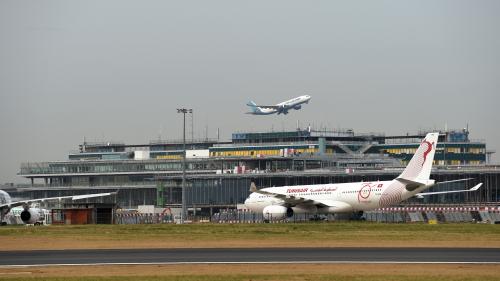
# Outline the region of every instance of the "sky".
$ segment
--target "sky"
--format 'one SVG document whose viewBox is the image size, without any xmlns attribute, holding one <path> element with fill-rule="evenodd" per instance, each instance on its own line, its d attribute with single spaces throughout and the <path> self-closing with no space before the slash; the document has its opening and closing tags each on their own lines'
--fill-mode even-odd
<svg viewBox="0 0 500 281">
<path fill-rule="evenodd" d="M 0 182 L 27 182 L 17 176 L 21 163 L 66 160 L 69 151 L 76 150 L 83 141 L 118 141 L 137 144 L 156 139 L 180 139 L 182 135 L 182 116 L 175 110 L 180 107 L 193 108 L 194 138 L 215 137 L 218 128 L 222 140 L 229 140 L 233 132 L 252 132 L 289 130 L 310 125 L 315 128 L 352 129 L 358 133 L 402 134 L 435 129 L 460 129 L 469 126 L 471 138 L 486 141 L 488 150 L 500 151 L 500 118 L 497 110 L 500 104 L 500 1 L 425 0 L 421 1 L 216 1 L 91 0 L 87 1 L 0 0 Z M 304 94 L 313 96 L 309 104 L 287 115 L 259 116 L 248 115 L 245 104 L 250 100 L 260 103 L 272 104 Z"/>
</svg>

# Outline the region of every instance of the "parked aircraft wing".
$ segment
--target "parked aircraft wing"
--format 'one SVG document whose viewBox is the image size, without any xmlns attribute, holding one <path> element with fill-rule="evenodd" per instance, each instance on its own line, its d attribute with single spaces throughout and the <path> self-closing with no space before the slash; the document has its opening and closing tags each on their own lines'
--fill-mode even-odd
<svg viewBox="0 0 500 281">
<path fill-rule="evenodd" d="M 316 204 L 315 205 L 319 207 L 325 207 L 329 210 L 328 211 L 333 213 L 340 212 L 349 212 L 353 211 L 353 207 L 349 204 L 347 202 L 335 200 L 315 200 Z"/>
<path fill-rule="evenodd" d="M 110 196 L 111 195 L 117 194 L 117 192 L 110 192 L 108 193 L 87 194 L 83 195 L 67 196 L 57 197 L 41 198 L 33 199 L 18 201 L 0 205 L 0 209 L 5 208 L 11 208 L 19 206 L 28 205 L 32 203 L 39 202 L 53 201 L 70 200 L 78 200 L 91 198 L 98 197 Z"/>
<path fill-rule="evenodd" d="M 283 200 L 286 204 L 292 205 L 294 206 L 300 204 L 311 204 L 311 205 L 315 204 L 315 201 L 310 199 L 298 196 L 294 196 L 278 193 L 271 192 L 263 190 L 258 190 L 253 182 L 252 181 L 249 191 L 255 193 L 272 196 L 279 199 Z"/>
</svg>

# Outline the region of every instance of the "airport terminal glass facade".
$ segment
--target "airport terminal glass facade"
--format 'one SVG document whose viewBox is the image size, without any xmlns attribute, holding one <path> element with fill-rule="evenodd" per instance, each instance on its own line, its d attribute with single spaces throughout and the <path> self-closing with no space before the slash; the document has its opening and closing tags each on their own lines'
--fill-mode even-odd
<svg viewBox="0 0 500 281">
<path fill-rule="evenodd" d="M 234 133 L 230 142 L 221 142 L 214 140 L 187 141 L 187 176 L 188 180 L 187 199 L 189 205 L 220 207 L 233 207 L 247 198 L 249 185 L 252 180 L 262 187 L 285 185 L 385 180 L 394 178 L 411 158 L 425 133 L 399 136 L 386 136 L 382 134 L 355 134 L 352 130 L 336 131 L 314 131 L 309 129 L 286 132 L 248 133 Z M 121 190 L 116 199 L 120 206 L 133 207 L 139 204 L 150 204 L 166 206 L 175 206 L 181 203 L 182 142 L 153 141 L 148 144 L 128 145 L 119 142 L 99 143 L 85 143 L 79 146 L 79 151 L 70 153 L 67 161 L 30 163 L 22 163 L 19 175 L 31 179 L 32 185 L 29 189 L 32 194 L 39 192 L 54 196 L 78 190 L 92 189 L 103 190 Z M 473 194 L 457 194 L 425 199 L 424 203 L 487 202 L 499 202 L 498 186 L 499 168 L 486 165 L 488 153 L 485 142 L 469 140 L 469 133 L 465 130 L 445 132 L 440 135 L 434 162 L 436 169 L 432 172 L 435 179 L 455 179 L 467 177 L 484 180 L 485 187 Z M 459 188 L 456 186 L 449 186 L 445 188 Z"/>
</svg>

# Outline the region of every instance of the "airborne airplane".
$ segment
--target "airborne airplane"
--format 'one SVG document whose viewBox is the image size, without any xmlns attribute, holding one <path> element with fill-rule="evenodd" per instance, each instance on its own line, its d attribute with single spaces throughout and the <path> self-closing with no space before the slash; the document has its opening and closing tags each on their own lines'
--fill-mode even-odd
<svg viewBox="0 0 500 281">
<path fill-rule="evenodd" d="M 307 95 L 303 95 L 274 105 L 257 105 L 255 102 L 251 101 L 247 103 L 247 106 L 251 107 L 252 112 L 247 112 L 247 114 L 260 115 L 268 115 L 272 114 L 277 113 L 278 115 L 282 113 L 282 114 L 286 115 L 291 108 L 297 110 L 301 109 L 303 103 L 308 103 L 312 96 Z"/>
<path fill-rule="evenodd" d="M 282 220 L 293 215 L 306 213 L 315 214 L 324 214 L 347 213 L 372 210 L 397 204 L 413 196 L 421 197 L 429 195 L 462 192 L 470 192 L 479 189 L 482 183 L 475 185 L 472 189 L 421 193 L 430 187 L 446 183 L 470 180 L 471 179 L 463 179 L 436 183 L 435 181 L 430 179 L 431 170 L 439 133 L 429 133 L 422 142 L 405 169 L 398 177 L 391 181 L 363 182 L 336 184 L 328 184 L 273 187 L 258 190 L 253 182 L 250 189 L 251 193 L 245 201 L 245 206 L 255 212 L 262 212 L 265 220 Z"/>
<path fill-rule="evenodd" d="M 109 196 L 117 193 L 116 192 L 91 194 L 70 196 L 54 197 L 47 198 L 31 199 L 22 201 L 18 201 L 12 202 L 10 195 L 6 192 L 0 189 L 0 225 L 5 225 L 4 218 L 9 212 L 13 207 L 23 206 L 24 210 L 20 214 L 22 221 L 26 224 L 33 224 L 37 223 L 42 215 L 42 209 L 36 208 L 31 208 L 31 204 L 37 202 L 55 201 L 59 201 L 68 199 L 73 200 L 78 200 L 91 198 L 98 197 Z"/>
</svg>

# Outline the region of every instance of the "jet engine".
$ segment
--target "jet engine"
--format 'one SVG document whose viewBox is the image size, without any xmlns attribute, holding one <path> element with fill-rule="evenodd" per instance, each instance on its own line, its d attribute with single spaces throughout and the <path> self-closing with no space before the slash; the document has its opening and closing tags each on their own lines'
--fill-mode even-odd
<svg viewBox="0 0 500 281">
<path fill-rule="evenodd" d="M 41 215 L 41 210 L 37 208 L 28 208 L 23 210 L 20 215 L 22 221 L 26 224 L 38 224 L 40 223 Z"/>
<path fill-rule="evenodd" d="M 284 114 L 284 115 L 288 114 L 288 109 L 290 108 L 288 108 L 284 105 L 282 105 L 278 107 L 277 110 L 278 115 L 280 114 Z"/>
<path fill-rule="evenodd" d="M 301 109 L 301 105 L 298 105 L 294 106 L 294 109 L 297 110 Z"/>
<path fill-rule="evenodd" d="M 285 219 L 285 218 L 293 216 L 293 209 L 282 206 L 276 205 L 272 205 L 264 208 L 263 211 L 264 220 L 273 221 L 277 221 Z"/>
</svg>

